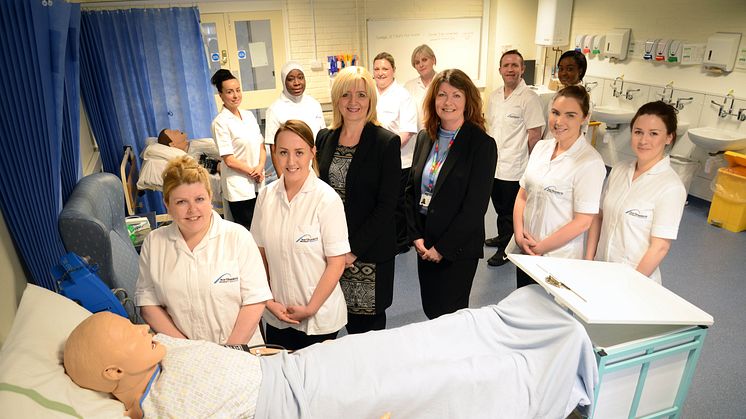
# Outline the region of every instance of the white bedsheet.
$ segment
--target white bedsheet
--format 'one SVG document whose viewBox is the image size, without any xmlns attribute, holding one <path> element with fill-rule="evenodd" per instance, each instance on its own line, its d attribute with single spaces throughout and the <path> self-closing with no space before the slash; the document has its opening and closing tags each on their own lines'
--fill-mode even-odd
<svg viewBox="0 0 746 419">
<path fill-rule="evenodd" d="M 477 418 L 486 417 L 523 418 L 565 418 L 577 404 L 589 405 L 598 376 L 592 345 L 582 325 L 560 307 L 538 286 L 529 286 L 517 290 L 497 305 L 465 310 L 431 321 L 388 330 L 344 337 L 335 341 L 314 345 L 296 353 L 262 358 L 263 379 L 255 418 L 377 418 L 389 411 L 396 418 Z"/>
</svg>

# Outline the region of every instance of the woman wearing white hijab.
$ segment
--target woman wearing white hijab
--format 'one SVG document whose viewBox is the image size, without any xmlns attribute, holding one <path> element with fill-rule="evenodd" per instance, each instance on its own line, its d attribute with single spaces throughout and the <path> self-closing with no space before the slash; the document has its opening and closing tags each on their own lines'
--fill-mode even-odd
<svg viewBox="0 0 746 419">
<path fill-rule="evenodd" d="M 291 119 L 301 120 L 311 128 L 315 139 L 317 132 L 326 127 L 320 103 L 309 95 L 305 95 L 306 81 L 302 66 L 298 62 L 290 61 L 285 64 L 280 71 L 283 82 L 283 93 L 276 101 L 271 104 L 266 113 L 265 143 L 270 145 L 273 167 L 277 168 L 274 152 L 274 139 L 276 131 L 281 124 Z"/>
</svg>

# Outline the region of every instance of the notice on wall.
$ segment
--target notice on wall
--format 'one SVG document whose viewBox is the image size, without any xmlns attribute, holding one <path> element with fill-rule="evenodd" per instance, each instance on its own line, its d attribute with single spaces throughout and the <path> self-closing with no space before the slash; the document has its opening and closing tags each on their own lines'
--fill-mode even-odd
<svg viewBox="0 0 746 419">
<path fill-rule="evenodd" d="M 252 58 L 252 67 L 262 67 L 268 65 L 268 61 L 267 50 L 265 42 L 253 42 L 249 44 L 249 52 Z"/>
</svg>

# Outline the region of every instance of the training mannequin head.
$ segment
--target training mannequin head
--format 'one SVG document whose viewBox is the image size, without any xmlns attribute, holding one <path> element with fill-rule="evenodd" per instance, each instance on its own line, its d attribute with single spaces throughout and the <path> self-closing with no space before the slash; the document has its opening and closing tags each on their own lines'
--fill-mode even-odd
<svg viewBox="0 0 746 419">
<path fill-rule="evenodd" d="M 164 145 L 180 149 L 185 152 L 187 152 L 189 145 L 188 139 L 186 134 L 182 131 L 171 129 L 163 129 L 159 134 L 157 138 L 158 143 Z"/>
<path fill-rule="evenodd" d="M 82 387 L 102 392 L 112 393 L 128 406 L 128 398 L 137 398 L 137 393 L 142 394 L 157 365 L 165 357 L 166 348 L 154 341 L 147 325 L 134 325 L 128 319 L 109 312 L 101 312 L 92 315 L 79 324 L 70 334 L 64 348 L 64 366 L 67 373 L 76 384 Z M 124 393 L 121 398 L 119 393 Z"/>
</svg>

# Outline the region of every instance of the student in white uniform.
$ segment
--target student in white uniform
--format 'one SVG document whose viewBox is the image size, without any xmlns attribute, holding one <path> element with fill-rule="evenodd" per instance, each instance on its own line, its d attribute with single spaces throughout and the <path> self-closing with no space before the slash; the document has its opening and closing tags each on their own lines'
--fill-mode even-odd
<svg viewBox="0 0 746 419">
<path fill-rule="evenodd" d="M 288 349 L 297 350 L 315 343 L 335 338 L 338 332 L 347 322 L 347 307 L 339 282 L 345 266 L 345 256 L 350 250 L 343 203 L 338 194 L 309 168 L 315 156 L 314 138 L 310 129 L 303 121 L 289 120 L 278 127 L 274 152 L 281 178 L 262 191 L 259 196 L 252 228 L 266 267 L 274 299 L 268 302 L 264 318 L 267 323 L 266 333 L 267 343 L 278 344 Z"/>
<path fill-rule="evenodd" d="M 631 147 L 638 159 L 619 163 L 611 171 L 604 190 L 601 209 L 590 230 L 586 258 L 627 264 L 661 284 L 659 265 L 668 252 L 672 240 L 676 239 L 686 197 L 686 190 L 679 177 L 670 165 L 670 159 L 664 149 L 676 140 L 677 117 L 673 107 L 661 101 L 644 104 L 632 119 Z"/>
<path fill-rule="evenodd" d="M 238 80 L 227 70 L 221 69 L 212 76 L 211 82 L 216 87 L 223 102 L 223 109 L 212 122 L 212 134 L 222 159 L 221 172 L 221 186 L 223 197 L 228 201 L 231 214 L 235 222 L 249 229 L 253 215 L 257 192 L 263 184 L 266 155 L 263 138 L 256 119 L 252 113 L 239 109 L 242 99 L 242 91 Z"/>
<path fill-rule="evenodd" d="M 485 240 L 485 245 L 497 248 L 497 252 L 486 261 L 491 266 L 500 266 L 507 263 L 505 249 L 513 234 L 513 209 L 519 188 L 519 181 L 525 170 L 529 157 L 529 153 L 540 138 L 544 121 L 540 99 L 537 94 L 528 87 L 522 77 L 526 67 L 522 56 L 517 50 L 508 50 L 501 56 L 499 70 L 504 84 L 491 94 L 487 114 L 489 126 L 488 134 L 495 139 L 497 147 L 497 161 L 491 195 L 492 202 L 496 212 L 497 236 Z"/>
<path fill-rule="evenodd" d="M 414 135 L 418 132 L 418 116 L 415 102 L 407 90 L 395 81 L 395 64 L 394 57 L 386 52 L 381 52 L 374 59 L 374 77 L 377 89 L 378 98 L 376 109 L 379 123 L 385 128 L 399 136 L 401 140 L 401 159 L 400 192 L 395 215 L 397 231 L 397 247 L 399 254 L 408 251 L 411 244 L 408 238 L 406 217 L 404 209 L 404 190 L 408 180 L 411 167 L 415 143 Z"/>
<path fill-rule="evenodd" d="M 583 87 L 571 86 L 560 90 L 553 100 L 549 123 L 554 138 L 538 142 L 531 153 L 526 170 L 520 181 L 520 187 L 514 209 L 514 238 L 520 252 L 526 254 L 581 259 L 584 255 L 584 234 L 589 228 L 599 209 L 599 202 L 606 171 L 602 158 L 594 148 L 586 142 L 581 131 L 582 124 L 587 117 L 589 105 L 589 96 Z M 517 273 L 517 287 L 532 283 L 531 279 L 518 268 Z"/>
<path fill-rule="evenodd" d="M 411 64 L 418 72 L 419 76 L 407 81 L 404 86 L 414 99 L 418 114 L 418 131 L 424 128 L 424 124 L 425 118 L 423 105 L 428 86 L 436 74 L 435 67 L 437 60 L 433 51 L 427 44 L 422 44 L 413 50 L 411 58 Z"/>
<path fill-rule="evenodd" d="M 557 74 L 561 87 L 574 86 L 583 86 L 583 79 L 587 69 L 587 60 L 584 54 L 575 50 L 568 50 L 561 55 L 557 67 Z M 584 122 L 581 130 L 585 135 L 588 131 L 588 123 L 592 114 L 594 106 L 593 101 L 589 101 L 589 119 Z M 544 130 L 543 138 L 549 138 L 552 134 L 548 128 Z M 548 116 L 551 112 L 551 102 L 546 110 Z"/>
<path fill-rule="evenodd" d="M 263 344 L 258 326 L 266 301 L 273 298 L 267 283 L 260 253 L 250 233 L 237 224 L 224 220 L 212 210 L 210 185 L 207 171 L 189 156 L 183 156 L 171 161 L 164 172 L 163 192 L 165 204 L 174 222 L 167 226 L 156 229 L 147 236 L 141 249 L 135 300 L 143 318 L 156 332 L 179 338 L 206 340 L 220 344 Z"/>
<path fill-rule="evenodd" d="M 283 91 L 279 98 L 266 109 L 265 143 L 270 145 L 270 150 L 274 151 L 275 134 L 280 124 L 290 119 L 301 120 L 307 124 L 315 137 L 318 131 L 326 127 L 321 106 L 316 99 L 305 93 L 306 85 L 304 70 L 299 63 L 291 61 L 282 66 L 281 73 L 283 84 Z M 274 154 L 272 154 L 272 164 L 280 176 Z"/>
</svg>

